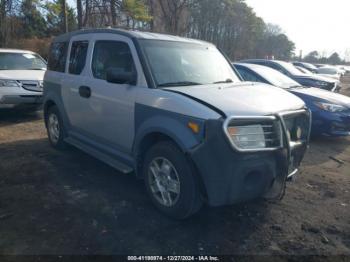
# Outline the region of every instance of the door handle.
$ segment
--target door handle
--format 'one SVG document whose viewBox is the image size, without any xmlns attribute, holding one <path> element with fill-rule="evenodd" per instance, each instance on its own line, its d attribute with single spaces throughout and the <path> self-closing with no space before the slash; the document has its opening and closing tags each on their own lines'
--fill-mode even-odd
<svg viewBox="0 0 350 262">
<path fill-rule="evenodd" d="M 87 86 L 80 86 L 79 89 L 79 95 L 84 98 L 90 98 L 91 96 L 91 88 Z"/>
</svg>

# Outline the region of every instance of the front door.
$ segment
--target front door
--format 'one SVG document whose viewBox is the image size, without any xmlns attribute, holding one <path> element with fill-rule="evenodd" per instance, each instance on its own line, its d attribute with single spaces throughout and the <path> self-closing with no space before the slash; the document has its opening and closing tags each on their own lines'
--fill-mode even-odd
<svg viewBox="0 0 350 262">
<path fill-rule="evenodd" d="M 112 147 L 124 153 L 131 153 L 134 136 L 134 109 L 136 97 L 138 89 L 146 87 L 139 60 L 138 60 L 135 48 L 131 39 L 117 34 L 96 34 L 94 38 L 89 38 L 92 42 L 90 56 L 88 56 L 87 71 L 89 78 L 80 89 L 80 105 L 82 105 L 79 127 L 81 131 L 96 142 L 108 147 Z M 135 72 L 137 76 L 137 85 L 111 83 L 106 81 L 107 70 L 110 68 L 123 72 Z"/>
</svg>

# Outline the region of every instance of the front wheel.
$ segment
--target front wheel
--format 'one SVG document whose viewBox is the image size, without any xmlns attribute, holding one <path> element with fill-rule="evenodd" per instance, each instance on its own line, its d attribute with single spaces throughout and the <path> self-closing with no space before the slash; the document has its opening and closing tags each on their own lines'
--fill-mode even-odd
<svg viewBox="0 0 350 262">
<path fill-rule="evenodd" d="M 51 106 L 48 110 L 48 111 L 45 118 L 48 136 L 50 143 L 54 148 L 59 149 L 63 149 L 67 146 L 66 145 L 64 141 L 65 135 L 63 123 L 62 119 L 56 106 Z"/>
<path fill-rule="evenodd" d="M 165 141 L 155 144 L 146 154 L 143 169 L 145 184 L 147 191 L 153 203 L 158 209 L 172 218 L 181 219 L 187 218 L 197 212 L 202 205 L 201 195 L 200 194 L 198 184 L 194 176 L 193 170 L 189 162 L 186 158 L 183 152 L 180 151 L 176 145 L 170 142 Z"/>
</svg>

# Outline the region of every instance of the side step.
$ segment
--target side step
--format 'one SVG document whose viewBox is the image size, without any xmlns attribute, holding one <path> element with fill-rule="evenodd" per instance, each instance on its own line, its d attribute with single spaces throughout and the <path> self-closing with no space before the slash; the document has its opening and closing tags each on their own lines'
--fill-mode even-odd
<svg viewBox="0 0 350 262">
<path fill-rule="evenodd" d="M 110 156 L 99 151 L 94 148 L 79 141 L 78 140 L 71 137 L 67 137 L 64 141 L 79 149 L 96 158 L 104 162 L 114 168 L 125 174 L 131 173 L 133 170 L 133 168 L 115 159 Z"/>
</svg>

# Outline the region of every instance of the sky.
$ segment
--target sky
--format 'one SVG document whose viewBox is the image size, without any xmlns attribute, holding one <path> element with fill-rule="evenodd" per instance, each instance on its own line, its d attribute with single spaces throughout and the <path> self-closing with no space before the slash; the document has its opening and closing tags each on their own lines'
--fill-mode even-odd
<svg viewBox="0 0 350 262">
<path fill-rule="evenodd" d="M 350 61 L 350 0 L 246 0 L 246 3 L 253 8 L 257 15 L 263 18 L 265 22 L 279 25 L 288 36 L 296 45 L 296 54 L 299 55 L 301 50 L 304 57 L 310 52 L 316 50 L 322 54 L 329 55 L 337 51 L 342 57 Z M 73 0 L 68 0 L 68 4 L 75 7 L 77 1 Z"/>
<path fill-rule="evenodd" d="M 343 57 L 350 61 L 350 0 L 246 0 L 247 4 L 252 7 L 258 16 L 264 19 L 264 22 L 278 24 L 288 36 L 296 45 L 296 55 L 302 50 L 304 56 L 311 51 L 317 50 L 322 54 L 323 52 L 328 55 L 334 52 L 338 52 Z"/>
</svg>

